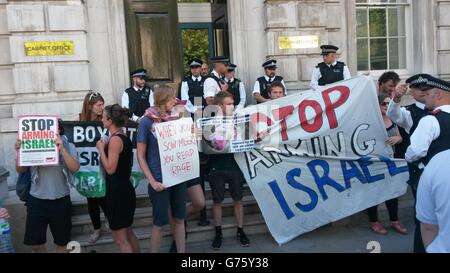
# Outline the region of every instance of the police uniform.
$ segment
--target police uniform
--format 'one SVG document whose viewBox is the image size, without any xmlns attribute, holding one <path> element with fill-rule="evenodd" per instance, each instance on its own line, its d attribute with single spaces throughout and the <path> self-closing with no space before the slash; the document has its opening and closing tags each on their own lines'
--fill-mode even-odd
<svg viewBox="0 0 450 273">
<path fill-rule="evenodd" d="M 241 80 L 237 78 L 234 77 L 230 79 L 226 79 L 226 81 L 228 85 L 228 92 L 232 94 L 233 95 L 234 103 L 236 110 L 244 108 L 246 100 L 246 94 L 245 87 Z M 234 71 L 237 66 L 234 64 L 229 63 L 228 68 L 228 72 Z"/>
<path fill-rule="evenodd" d="M 132 86 L 124 91 L 122 98 L 122 107 L 129 109 L 132 114 L 132 120 L 136 121 L 144 115 L 146 109 L 153 105 L 153 93 L 151 89 L 146 86 L 140 88 L 136 86 Z M 147 77 L 146 70 L 144 69 L 139 69 L 131 72 L 131 77 Z"/>
<path fill-rule="evenodd" d="M 187 101 L 186 106 L 187 111 L 193 114 L 198 110 L 201 110 L 206 104 L 204 97 L 203 99 L 204 90 L 204 86 L 205 78 L 200 75 L 196 77 L 192 75 L 185 78 L 182 83 L 181 88 L 181 99 Z M 189 64 L 190 68 L 196 68 L 200 67 L 204 63 L 199 59 L 192 59 Z M 198 104 L 201 103 L 201 105 Z"/>
<path fill-rule="evenodd" d="M 263 76 L 258 78 L 255 83 L 254 86 L 252 94 L 259 93 L 262 97 L 266 99 L 270 99 L 268 92 L 268 90 L 273 82 L 277 81 L 282 83 L 286 91 L 286 87 L 284 82 L 283 77 L 277 75 L 271 78 L 269 76 L 265 75 Z M 276 69 L 277 67 L 277 61 L 272 59 L 267 61 L 262 64 L 263 69 L 269 69 L 271 68 Z M 285 94 L 286 96 L 286 92 L 285 90 Z"/>
<path fill-rule="evenodd" d="M 409 162 L 414 162 L 420 160 L 425 167 L 434 156 L 442 151 L 450 149 L 450 105 L 444 105 L 438 107 L 429 115 L 421 119 L 410 139 L 411 143 L 406 152 L 405 159 Z M 430 78 L 425 78 L 426 84 L 431 87 L 443 90 L 443 91 L 450 92 L 450 83 L 430 76 Z"/>
<path fill-rule="evenodd" d="M 426 115 L 419 119 L 417 124 L 417 116 L 414 120 L 412 111 L 409 119 L 406 114 L 407 126 L 411 125 L 409 130 L 410 136 L 410 144 L 405 154 L 405 158 L 408 163 L 410 174 L 410 179 L 408 182 L 411 186 L 415 198 L 420 178 L 422 174 L 424 166 L 428 163 L 433 156 L 440 152 L 450 148 L 448 141 L 450 134 L 450 128 L 447 124 L 450 120 L 450 105 L 438 107 L 431 115 Z M 434 88 L 442 89 L 450 92 L 450 84 L 427 74 L 418 74 L 408 79 L 406 83 L 410 83 L 410 87 L 419 89 L 425 91 Z M 421 253 L 426 252 L 421 237 L 420 224 L 416 217 L 415 219 L 416 227 L 414 241 L 414 252 Z"/>
<path fill-rule="evenodd" d="M 322 86 L 328 85 L 337 82 L 351 78 L 351 75 L 347 66 L 342 62 L 336 61 L 331 64 L 327 64 L 324 62 L 318 64 L 313 72 L 311 80 L 310 87 L 315 90 Z M 333 45 L 321 45 L 322 52 L 322 56 L 330 53 L 336 53 L 339 48 Z"/>
<path fill-rule="evenodd" d="M 392 121 L 398 125 L 403 139 L 402 143 L 400 144 L 402 152 L 401 153 L 403 159 L 407 148 L 410 144 L 410 136 L 414 133 L 421 118 L 429 114 L 429 113 L 424 104 L 416 101 L 415 103 L 404 107 L 400 107 L 400 103 L 397 103 L 392 99 L 387 109 L 387 115 Z M 423 81 L 423 76 L 430 76 L 426 74 L 417 74 L 407 79 L 406 83 L 410 84 L 411 88 L 421 89 L 426 90 L 430 88 L 422 85 Z"/>
<path fill-rule="evenodd" d="M 210 97 L 214 97 L 217 93 L 221 91 L 220 83 L 221 84 L 225 84 L 225 75 L 222 75 L 218 73 L 214 68 L 204 83 L 204 98 Z M 228 65 L 229 63 L 229 58 L 225 56 L 216 56 L 218 57 L 211 58 L 211 62 L 214 63 L 222 63 Z"/>
</svg>

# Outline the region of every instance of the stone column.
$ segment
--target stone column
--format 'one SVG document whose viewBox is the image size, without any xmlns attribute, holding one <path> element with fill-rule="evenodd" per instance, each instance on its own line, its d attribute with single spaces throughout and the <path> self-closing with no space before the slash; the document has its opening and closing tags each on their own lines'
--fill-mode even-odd
<svg viewBox="0 0 450 273">
<path fill-rule="evenodd" d="M 236 70 L 237 76 L 242 80 L 245 85 L 247 93 L 247 103 L 254 102 L 252 93 L 255 80 L 262 75 L 263 71 L 261 65 L 264 61 L 267 55 L 265 24 L 266 17 L 264 0 L 229 0 L 228 5 L 230 40 L 230 45 L 231 59 L 238 67 Z"/>
</svg>

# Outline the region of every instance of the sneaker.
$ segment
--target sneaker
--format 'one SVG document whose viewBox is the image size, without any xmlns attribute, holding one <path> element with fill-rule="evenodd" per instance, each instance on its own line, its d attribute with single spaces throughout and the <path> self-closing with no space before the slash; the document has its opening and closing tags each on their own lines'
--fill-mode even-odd
<svg viewBox="0 0 450 273">
<path fill-rule="evenodd" d="M 97 242 L 101 235 L 101 229 L 96 229 L 98 230 L 94 230 L 94 232 L 90 235 L 89 239 L 89 243 L 91 244 L 95 244 L 93 243 Z"/>
<path fill-rule="evenodd" d="M 238 231 L 237 234 L 237 240 L 239 240 L 241 245 L 241 246 L 246 247 L 248 247 L 250 243 L 250 242 L 244 231 L 242 230 L 243 231 Z"/>
<path fill-rule="evenodd" d="M 212 249 L 217 250 L 219 250 L 221 248 L 222 242 L 222 234 L 220 234 L 216 233 L 215 237 L 212 243 Z"/>
<path fill-rule="evenodd" d="M 173 239 L 173 241 L 170 248 L 169 253 L 177 253 L 177 250 L 176 243 Z"/>
</svg>

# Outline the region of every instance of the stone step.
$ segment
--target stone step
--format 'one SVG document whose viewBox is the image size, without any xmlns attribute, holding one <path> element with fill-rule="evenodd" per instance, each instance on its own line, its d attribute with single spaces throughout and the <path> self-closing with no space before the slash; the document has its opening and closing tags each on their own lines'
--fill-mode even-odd
<svg viewBox="0 0 450 273">
<path fill-rule="evenodd" d="M 92 231 L 92 226 L 90 218 L 88 214 L 81 215 L 77 215 L 72 217 L 72 235 L 86 234 L 90 234 Z M 133 228 L 148 226 L 152 225 L 152 211 L 151 207 L 142 207 L 136 209 L 133 224 Z M 244 196 L 243 199 L 244 207 L 244 211 L 245 215 L 260 214 L 260 210 L 253 196 Z M 234 216 L 234 211 L 233 202 L 231 198 L 226 198 L 222 204 L 223 208 L 223 216 Z M 212 223 L 212 207 L 213 203 L 211 199 L 206 201 L 207 212 L 207 216 L 208 220 Z M 102 212 L 101 217 L 102 226 L 105 228 L 106 220 Z M 198 213 L 191 218 L 195 222 L 195 226 L 197 226 L 198 217 Z"/>
<path fill-rule="evenodd" d="M 118 248 L 114 243 L 111 234 L 107 233 L 102 236 L 94 245 L 90 245 L 87 241 L 88 235 L 83 235 L 73 236 L 71 240 L 78 241 L 82 247 L 82 252 L 89 252 L 93 250 L 103 253 L 118 252 Z M 189 244 L 194 243 L 210 241 L 212 242 L 215 232 L 213 225 L 201 227 L 197 225 L 197 220 L 192 221 L 188 221 L 188 226 L 187 251 L 189 253 Z M 244 219 L 244 229 L 251 241 L 251 235 L 261 234 L 269 232 L 261 215 L 262 214 L 254 214 L 250 215 L 246 215 Z M 222 230 L 224 241 L 235 240 L 237 225 L 236 225 L 234 216 L 223 217 Z M 141 227 L 133 228 L 133 230 L 139 240 L 141 249 L 149 249 L 151 230 L 151 226 L 145 226 Z M 168 226 L 166 226 L 163 234 L 163 238 L 161 244 L 161 252 L 167 252 L 172 242 L 172 237 Z"/>
<path fill-rule="evenodd" d="M 84 199 L 80 201 L 73 201 L 72 204 L 72 215 L 76 216 L 77 215 L 81 215 L 88 214 L 87 200 L 85 199 Z M 147 208 L 151 206 L 151 203 L 149 198 L 147 194 L 142 194 L 144 195 L 140 195 L 136 196 L 136 208 Z M 212 194 L 210 186 L 209 188 L 209 183 L 206 183 L 205 188 L 205 200 L 212 200 Z M 243 189 L 243 196 L 253 196 L 253 195 L 248 185 L 248 184 L 245 183 Z M 230 194 L 228 190 L 228 186 L 226 183 L 225 189 L 226 187 L 225 198 L 231 198 Z"/>
<path fill-rule="evenodd" d="M 83 247 L 84 251 L 89 251 L 94 250 L 98 252 L 117 252 L 118 250 L 113 241 L 109 232 L 104 233 L 100 240 L 94 245 L 89 245 L 87 239 L 92 229 L 89 217 L 86 213 L 86 215 L 78 215 L 73 217 L 73 224 L 72 239 L 80 242 Z M 246 232 L 248 235 L 266 233 L 268 231 L 255 199 L 252 195 L 244 197 L 245 227 Z M 150 207 L 142 207 L 136 209 L 135 220 L 133 224 L 133 229 L 138 237 L 142 249 L 148 249 L 151 230 L 152 214 Z M 188 220 L 188 229 L 187 252 L 189 247 L 189 243 L 195 243 L 213 240 L 214 232 L 214 228 L 212 223 L 208 226 L 204 227 L 198 226 L 196 217 Z M 231 198 L 228 197 L 224 202 L 224 220 L 223 224 L 224 234 L 224 238 L 229 238 L 235 236 L 234 212 Z M 408 218 L 413 215 L 414 203 L 414 199 L 409 189 L 407 193 L 399 198 L 399 220 Z M 343 225 L 360 224 L 369 220 L 366 213 L 363 211 L 332 224 L 338 226 Z M 170 246 L 171 238 L 169 230 L 167 226 L 163 236 L 162 247 L 162 251 L 167 251 Z M 389 222 L 388 212 L 385 205 L 381 204 L 378 209 L 379 219 L 382 222 Z M 208 220 L 212 221 L 212 214 L 211 210 L 212 200 L 207 200 L 207 209 Z"/>
</svg>

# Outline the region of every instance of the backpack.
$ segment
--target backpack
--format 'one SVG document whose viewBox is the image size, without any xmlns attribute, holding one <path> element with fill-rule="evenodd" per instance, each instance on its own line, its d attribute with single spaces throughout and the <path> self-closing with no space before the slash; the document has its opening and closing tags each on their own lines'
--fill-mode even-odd
<svg viewBox="0 0 450 273">
<path fill-rule="evenodd" d="M 20 200 L 26 203 L 28 200 L 30 194 L 31 182 L 31 171 L 29 167 L 27 171 L 23 173 L 19 173 L 16 185 L 16 193 Z"/>
</svg>

